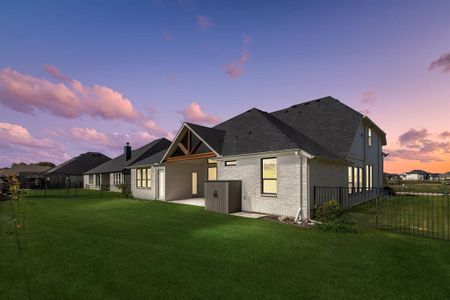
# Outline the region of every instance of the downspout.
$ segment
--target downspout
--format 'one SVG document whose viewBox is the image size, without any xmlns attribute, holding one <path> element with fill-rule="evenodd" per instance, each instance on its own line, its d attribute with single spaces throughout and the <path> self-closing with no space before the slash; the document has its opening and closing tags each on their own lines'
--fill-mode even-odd
<svg viewBox="0 0 450 300">
<path fill-rule="evenodd" d="M 299 209 L 294 220 L 295 223 L 301 223 L 303 220 L 303 207 L 302 198 L 303 188 L 302 184 L 303 180 L 303 174 L 302 170 L 303 162 L 303 156 L 297 151 L 295 151 L 295 155 L 299 158 L 300 162 L 299 173 L 300 177 L 299 175 Z"/>
</svg>

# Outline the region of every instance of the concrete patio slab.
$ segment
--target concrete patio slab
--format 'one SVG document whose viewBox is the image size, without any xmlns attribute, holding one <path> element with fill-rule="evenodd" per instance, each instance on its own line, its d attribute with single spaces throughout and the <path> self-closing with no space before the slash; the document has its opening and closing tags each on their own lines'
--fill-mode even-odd
<svg viewBox="0 0 450 300">
<path fill-rule="evenodd" d="M 190 198 L 192 199 L 187 199 L 177 200 L 169 201 L 172 203 L 182 204 L 189 205 L 204 207 L 205 205 L 205 199 L 203 198 Z"/>
<path fill-rule="evenodd" d="M 268 215 L 258 213 L 244 212 L 236 212 L 238 213 L 233 213 L 230 215 L 237 216 L 247 218 L 258 219 L 266 216 Z"/>
</svg>

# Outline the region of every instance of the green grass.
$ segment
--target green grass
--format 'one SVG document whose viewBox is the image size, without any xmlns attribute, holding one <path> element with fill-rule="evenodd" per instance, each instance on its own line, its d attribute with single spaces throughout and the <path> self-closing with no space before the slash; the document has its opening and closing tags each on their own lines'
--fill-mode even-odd
<svg viewBox="0 0 450 300">
<path fill-rule="evenodd" d="M 440 239 L 450 240 L 450 198 L 448 195 L 436 196 L 438 195 L 428 196 L 397 195 L 397 196 L 384 198 L 376 203 L 375 200 L 358 205 L 352 209 L 352 217 L 359 223 L 397 232 Z"/>
<path fill-rule="evenodd" d="M 203 208 L 151 201 L 138 201 L 120 198 L 112 193 L 103 194 L 103 199 L 95 198 L 96 194 L 73 197 L 28 195 L 20 207 L 14 202 L 0 202 L 0 299 L 111 299 L 184 298 L 247 298 L 374 299 L 448 299 L 450 295 L 450 242 L 402 235 L 369 229 L 357 234 L 335 233 L 260 220 L 247 219 L 207 212 Z M 10 218 L 17 213 L 17 230 L 21 253 L 18 248 Z"/>
<path fill-rule="evenodd" d="M 408 181 L 404 181 L 400 184 L 389 184 L 389 186 L 393 188 L 395 191 L 406 192 L 420 192 L 437 193 L 450 192 L 450 184 L 443 183 L 439 182 L 420 182 L 414 181 L 412 182 Z"/>
</svg>

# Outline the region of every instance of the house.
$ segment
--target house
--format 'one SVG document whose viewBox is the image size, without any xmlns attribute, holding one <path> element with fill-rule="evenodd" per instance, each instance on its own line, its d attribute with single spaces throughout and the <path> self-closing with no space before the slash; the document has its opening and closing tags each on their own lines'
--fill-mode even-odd
<svg viewBox="0 0 450 300">
<path fill-rule="evenodd" d="M 412 171 L 405 173 L 404 172 L 403 179 L 406 180 L 414 180 L 418 181 L 427 180 L 429 179 L 429 173 L 425 171 L 421 170 L 412 170 Z"/>
<path fill-rule="evenodd" d="M 386 135 L 372 120 L 330 96 L 295 105 L 270 113 L 254 108 L 212 127 L 207 127 L 189 123 L 184 123 L 160 162 L 165 169 L 157 175 L 152 171 L 152 178 L 164 177 L 164 200 L 169 201 L 196 197 L 201 198 L 205 196 L 204 183 L 210 181 L 241 181 L 241 206 L 244 211 L 299 217 L 309 219 L 316 187 L 340 187 L 346 194 L 357 195 L 363 201 L 374 197 L 383 184 L 383 155 L 382 146 L 386 145 Z M 133 177 L 133 184 L 139 185 L 144 179 L 142 173 Z"/>
<path fill-rule="evenodd" d="M 121 190 L 120 186 L 124 184 L 130 187 L 131 185 L 131 169 L 128 167 L 138 161 L 151 156 L 159 152 L 168 148 L 170 144 L 170 141 L 164 138 L 160 138 L 149 143 L 135 150 L 132 150 L 128 142 L 124 148 L 124 153 L 119 156 L 85 172 L 83 181 L 84 183 L 84 187 L 88 189 L 106 189 L 111 191 L 120 192 Z"/>
<path fill-rule="evenodd" d="M 440 174 L 440 179 L 443 180 L 450 180 L 450 172 L 445 172 L 447 173 Z"/>
<path fill-rule="evenodd" d="M 46 181 L 47 187 L 52 188 L 74 187 L 83 188 L 83 174 L 89 170 L 102 164 L 112 159 L 107 156 L 101 153 L 95 152 L 86 152 L 63 163 L 49 170 L 44 174 Z"/>
<path fill-rule="evenodd" d="M 429 173 L 428 176 L 428 180 L 433 181 L 437 181 L 441 180 L 441 174 L 437 173 Z"/>
<path fill-rule="evenodd" d="M 160 163 L 170 144 L 168 144 L 166 148 L 154 154 L 138 160 L 128 167 L 131 171 L 131 190 L 133 197 L 141 199 L 154 200 L 152 199 L 165 200 L 165 166 Z"/>
<path fill-rule="evenodd" d="M 45 182 L 43 175 L 48 170 L 52 167 L 46 165 L 32 164 L 28 164 L 20 163 L 18 164 L 14 164 L 8 169 L 3 169 L 0 173 L 0 178 L 6 179 L 13 176 L 17 178 L 19 181 L 21 188 L 39 188 L 44 186 Z"/>
</svg>

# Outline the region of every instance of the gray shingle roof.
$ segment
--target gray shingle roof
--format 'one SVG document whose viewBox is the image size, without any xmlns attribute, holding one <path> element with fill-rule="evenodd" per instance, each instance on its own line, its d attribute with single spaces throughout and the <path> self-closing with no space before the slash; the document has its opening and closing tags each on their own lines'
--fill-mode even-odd
<svg viewBox="0 0 450 300">
<path fill-rule="evenodd" d="M 323 98 L 295 105 L 285 109 L 269 113 L 254 108 L 221 123 L 211 128 L 190 123 L 186 124 L 200 136 L 218 153 L 224 156 L 246 154 L 293 149 L 301 149 L 315 156 L 333 159 L 346 159 L 352 144 L 358 128 L 362 122 L 366 122 L 380 132 L 385 144 L 385 134 L 368 118 L 332 97 Z"/>
<path fill-rule="evenodd" d="M 170 146 L 171 142 L 165 138 L 160 138 L 149 143 L 140 148 L 131 151 L 131 158 L 127 161 L 125 161 L 125 156 L 122 154 L 115 158 L 109 161 L 86 172 L 84 174 L 93 174 L 106 173 L 121 172 L 134 163 L 142 159 L 153 155 L 158 152 L 168 148 Z"/>
<path fill-rule="evenodd" d="M 326 97 L 291 106 L 287 108 L 273 112 L 271 114 L 293 128 L 300 133 L 308 137 L 316 142 L 338 157 L 345 159 L 347 156 L 352 145 L 356 132 L 363 119 L 363 115 L 332 97 Z"/>
<path fill-rule="evenodd" d="M 129 168 L 141 167 L 142 166 L 147 166 L 159 163 L 162 159 L 167 150 L 167 148 L 164 149 L 152 155 L 139 160 L 129 166 Z"/>
<path fill-rule="evenodd" d="M 112 159 L 111 158 L 101 153 L 95 152 L 88 152 L 82 154 L 67 161 L 47 171 L 46 174 L 54 174 L 77 175 L 81 175 L 87 171 L 108 161 Z"/>
</svg>

